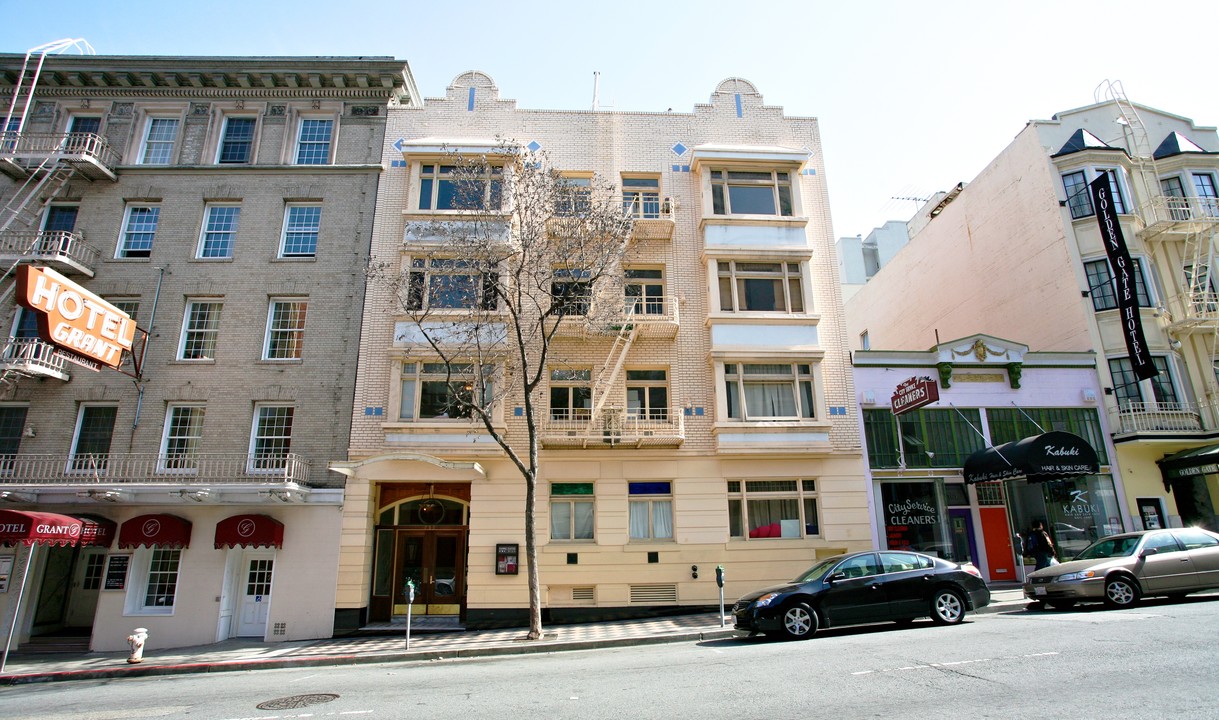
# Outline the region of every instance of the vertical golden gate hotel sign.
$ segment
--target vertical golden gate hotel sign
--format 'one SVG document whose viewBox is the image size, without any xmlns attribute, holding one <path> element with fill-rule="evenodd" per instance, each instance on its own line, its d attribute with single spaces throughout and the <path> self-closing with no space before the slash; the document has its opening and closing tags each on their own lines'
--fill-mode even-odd
<svg viewBox="0 0 1219 720">
<path fill-rule="evenodd" d="M 113 368 L 120 367 L 123 351 L 132 349 L 136 327 L 130 316 L 52 269 L 26 265 L 18 267 L 17 282 L 17 300 L 20 305 L 36 313 L 40 338 L 72 355 L 89 359 Z"/>
</svg>

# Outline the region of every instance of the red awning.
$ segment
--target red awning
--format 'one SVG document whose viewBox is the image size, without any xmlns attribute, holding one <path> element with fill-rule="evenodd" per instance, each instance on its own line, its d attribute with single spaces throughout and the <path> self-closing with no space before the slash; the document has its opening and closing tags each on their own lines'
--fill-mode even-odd
<svg viewBox="0 0 1219 720">
<path fill-rule="evenodd" d="M 268 547 L 283 548 L 284 525 L 270 516 L 259 514 L 244 514 L 230 517 L 217 523 L 215 535 L 215 548 L 232 547 Z"/>
<path fill-rule="evenodd" d="M 117 525 L 114 521 L 101 517 L 89 515 L 76 516 L 83 524 L 79 545 L 109 548 L 112 544 L 117 533 Z"/>
<path fill-rule="evenodd" d="M 27 545 L 38 543 L 69 546 L 78 544 L 82 533 L 83 522 L 77 518 L 52 513 L 28 511 L 0 510 L 0 543 L 8 543 L 21 542 Z"/>
<path fill-rule="evenodd" d="M 119 531 L 119 549 L 135 548 L 142 545 L 181 548 L 188 547 L 191 533 L 191 524 L 188 520 L 169 514 L 151 514 L 134 517 L 124 522 Z"/>
</svg>

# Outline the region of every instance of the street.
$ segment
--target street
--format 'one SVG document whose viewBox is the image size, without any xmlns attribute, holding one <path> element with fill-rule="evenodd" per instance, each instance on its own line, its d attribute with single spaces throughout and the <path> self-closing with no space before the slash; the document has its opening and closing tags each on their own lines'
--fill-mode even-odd
<svg viewBox="0 0 1219 720">
<path fill-rule="evenodd" d="M 312 668 L 28 685 L 0 689 L 0 717 L 47 720 L 98 720 L 169 717 L 276 720 L 294 718 L 553 718 L 904 718 L 1219 718 L 1219 676 L 1214 649 L 1219 645 L 1219 597 L 1209 596 L 1175 602 L 1151 600 L 1132 610 L 1108 611 L 1099 606 L 1034 613 L 1022 609 L 969 617 L 962 626 L 938 627 L 925 620 L 903 629 L 893 624 L 825 631 L 806 642 L 778 642 L 763 637 L 471 660 Z"/>
</svg>

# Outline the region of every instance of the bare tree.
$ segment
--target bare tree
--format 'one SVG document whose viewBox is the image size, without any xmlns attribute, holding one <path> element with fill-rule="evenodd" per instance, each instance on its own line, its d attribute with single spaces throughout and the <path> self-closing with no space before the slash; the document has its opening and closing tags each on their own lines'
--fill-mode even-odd
<svg viewBox="0 0 1219 720">
<path fill-rule="evenodd" d="M 524 516 L 531 640 L 542 637 L 540 584 L 535 523 L 541 433 L 549 409 L 537 396 L 548 382 L 548 368 L 565 364 L 555 348 L 559 329 L 574 324 L 593 332 L 615 332 L 631 320 L 632 306 L 623 300 L 623 266 L 632 229 L 632 214 L 613 185 L 599 177 L 569 178 L 552 168 L 544 156 L 503 140 L 496 152 L 477 156 L 449 155 L 421 184 L 420 191 L 437 199 L 435 207 L 452 210 L 441 220 L 407 224 L 408 258 L 373 258 L 369 281 L 386 289 L 395 300 L 397 312 L 411 320 L 408 336 L 396 339 L 422 349 L 444 370 L 446 397 L 429 399 L 431 411 L 468 419 L 497 442 L 519 471 L 526 484 Z M 597 423 L 591 390 L 582 407 L 564 410 L 573 422 Z M 520 407 L 520 416 L 510 417 L 506 430 L 493 422 L 496 405 Z"/>
</svg>

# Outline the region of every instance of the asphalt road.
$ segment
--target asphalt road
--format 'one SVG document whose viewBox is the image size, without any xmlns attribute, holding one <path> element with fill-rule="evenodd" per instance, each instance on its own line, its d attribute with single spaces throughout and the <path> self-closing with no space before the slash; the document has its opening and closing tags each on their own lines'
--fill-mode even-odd
<svg viewBox="0 0 1219 720">
<path fill-rule="evenodd" d="M 885 625 L 822 632 L 810 641 L 792 643 L 753 638 L 471 660 L 297 669 L 46 684 L 0 688 L 0 717 L 46 720 L 112 720 L 122 718 L 197 718 L 207 720 L 285 720 L 297 718 L 555 719 L 744 718 L 1096 718 L 1219 718 L 1219 662 L 1219 596 L 1172 602 L 1152 600 L 1133 610 L 1115 611 L 1092 608 L 1032 613 L 1023 610 L 971 617 L 962 626 L 942 628 L 923 621 L 907 628 Z"/>
</svg>

